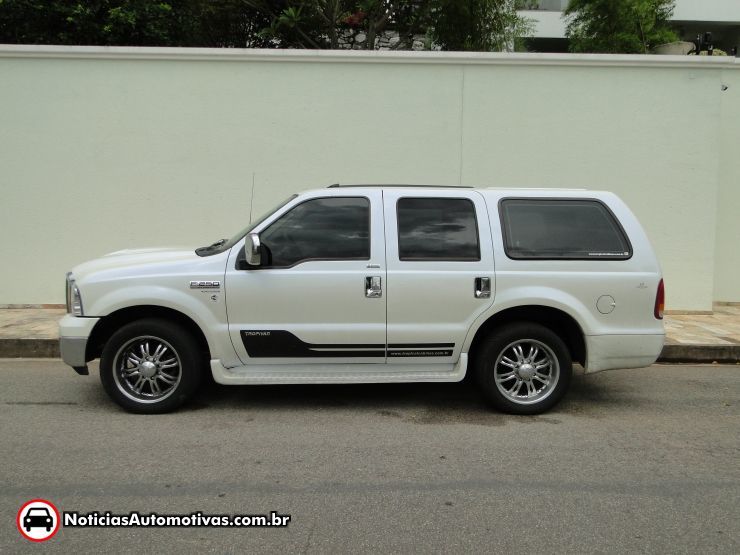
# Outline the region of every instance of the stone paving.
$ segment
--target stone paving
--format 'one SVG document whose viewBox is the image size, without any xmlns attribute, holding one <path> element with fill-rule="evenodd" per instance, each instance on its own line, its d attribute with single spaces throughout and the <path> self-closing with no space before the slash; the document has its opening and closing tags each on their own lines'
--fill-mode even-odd
<svg viewBox="0 0 740 555">
<path fill-rule="evenodd" d="M 687 345 L 691 344 L 710 345 L 740 345 L 740 305 L 714 304 L 712 315 L 677 315 L 665 314 L 665 324 L 667 336 L 666 344 Z"/>
<path fill-rule="evenodd" d="M 33 308 L 23 308 L 19 309 L 0 309 L 0 339 L 59 339 L 57 326 L 58 320 L 66 313 L 65 309 Z"/>
<path fill-rule="evenodd" d="M 716 304 L 714 308 L 714 313 L 710 315 L 686 314 L 666 314 L 665 321 L 667 336 L 666 345 L 740 345 L 740 305 L 726 305 Z M 0 309 L 0 339 L 58 339 L 57 321 L 65 314 L 65 309 L 47 308 L 20 308 L 18 309 Z"/>
</svg>

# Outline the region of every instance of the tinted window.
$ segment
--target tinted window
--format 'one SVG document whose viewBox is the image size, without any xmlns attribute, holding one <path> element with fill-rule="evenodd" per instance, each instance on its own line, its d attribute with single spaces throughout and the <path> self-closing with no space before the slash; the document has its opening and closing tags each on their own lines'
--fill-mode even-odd
<svg viewBox="0 0 740 555">
<path fill-rule="evenodd" d="M 291 266 L 301 261 L 315 259 L 330 260 L 353 259 L 370 259 L 370 208 L 368 199 L 357 197 L 331 197 L 306 201 L 298 205 L 285 214 L 260 234 L 261 243 L 268 249 L 268 264 L 277 267 Z"/>
<path fill-rule="evenodd" d="M 501 212 L 506 253 L 510 258 L 579 259 L 624 259 L 631 257 L 631 247 L 621 228 L 610 211 L 601 202 L 589 200 L 552 200 L 508 199 L 501 202 Z"/>
<path fill-rule="evenodd" d="M 402 198 L 397 204 L 399 255 L 400 260 L 428 260 L 473 261 L 480 260 L 480 254 L 474 204 L 469 199 L 435 198 Z"/>
</svg>

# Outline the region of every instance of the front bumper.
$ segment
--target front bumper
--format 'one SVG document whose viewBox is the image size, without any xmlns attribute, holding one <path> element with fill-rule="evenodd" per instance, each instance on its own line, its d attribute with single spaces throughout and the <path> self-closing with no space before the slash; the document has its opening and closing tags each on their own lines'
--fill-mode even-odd
<svg viewBox="0 0 740 555">
<path fill-rule="evenodd" d="M 67 313 L 59 322 L 60 349 L 62 360 L 67 364 L 75 369 L 79 374 L 84 375 L 88 374 L 86 355 L 86 351 L 88 339 L 94 327 L 101 318 L 78 317 Z"/>
</svg>

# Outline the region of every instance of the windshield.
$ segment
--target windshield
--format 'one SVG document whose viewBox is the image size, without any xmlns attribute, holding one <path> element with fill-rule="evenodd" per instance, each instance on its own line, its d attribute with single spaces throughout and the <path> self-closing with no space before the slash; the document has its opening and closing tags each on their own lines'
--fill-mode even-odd
<svg viewBox="0 0 740 555">
<path fill-rule="evenodd" d="M 254 223 L 250 223 L 247 227 L 242 230 L 235 235 L 228 241 L 232 246 L 264 221 L 270 216 L 294 199 L 299 195 L 294 194 L 276 206 L 262 214 Z"/>
<path fill-rule="evenodd" d="M 196 249 L 195 253 L 201 256 L 208 256 L 221 253 L 229 249 L 240 240 L 274 213 L 297 197 L 298 195 L 294 194 L 270 210 L 266 212 L 255 221 L 251 223 L 245 228 L 240 231 L 229 239 L 221 239 L 210 245 Z"/>
</svg>

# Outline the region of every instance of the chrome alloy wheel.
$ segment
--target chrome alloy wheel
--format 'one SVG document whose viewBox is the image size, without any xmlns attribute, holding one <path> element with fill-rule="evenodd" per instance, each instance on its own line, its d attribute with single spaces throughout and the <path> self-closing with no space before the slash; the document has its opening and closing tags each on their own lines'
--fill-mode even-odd
<svg viewBox="0 0 740 555">
<path fill-rule="evenodd" d="M 551 348 L 539 341 L 532 339 L 520 339 L 509 344 L 501 351 L 496 360 L 494 368 L 494 378 L 496 386 L 501 394 L 507 399 L 518 404 L 532 404 L 542 401 L 552 393 L 557 385 L 560 373 L 558 360 Z"/>
<path fill-rule="evenodd" d="M 180 359 L 178 354 L 168 342 L 153 336 L 141 336 L 132 339 L 127 342 L 118 350 L 113 361 L 114 377 L 115 383 L 119 390 L 127 397 L 139 403 L 153 403 L 161 401 L 171 395 L 175 390 L 180 382 L 182 376 Z"/>
</svg>

